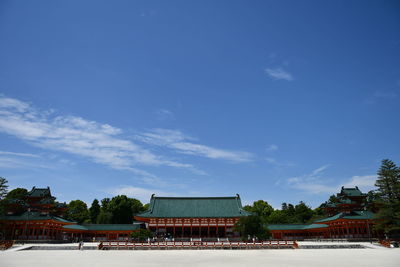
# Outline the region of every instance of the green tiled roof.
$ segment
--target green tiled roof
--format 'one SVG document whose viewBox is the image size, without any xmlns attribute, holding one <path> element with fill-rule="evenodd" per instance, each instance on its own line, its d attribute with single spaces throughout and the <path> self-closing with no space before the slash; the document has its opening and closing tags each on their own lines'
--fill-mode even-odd
<svg viewBox="0 0 400 267">
<path fill-rule="evenodd" d="M 39 188 L 33 187 L 31 191 L 26 195 L 29 197 L 51 197 L 50 187 L 44 188 Z"/>
<path fill-rule="evenodd" d="M 71 225 L 66 225 L 62 228 L 74 230 L 93 231 L 131 231 L 140 229 L 141 224 L 137 223 L 133 223 L 135 224 L 87 224 L 77 225 L 79 224 Z"/>
<path fill-rule="evenodd" d="M 341 204 L 351 204 L 354 202 L 348 198 L 344 197 L 340 197 L 339 200 Z"/>
<path fill-rule="evenodd" d="M 312 229 L 325 228 L 329 226 L 325 224 L 324 224 L 272 224 L 267 226 L 269 230 L 303 230 Z"/>
<path fill-rule="evenodd" d="M 360 191 L 358 187 L 352 188 L 346 188 L 342 187 L 341 191 L 341 195 L 342 194 L 349 196 L 364 196 L 364 194 Z"/>
<path fill-rule="evenodd" d="M 316 222 L 326 222 L 335 220 L 340 219 L 348 219 L 359 220 L 372 219 L 374 215 L 375 214 L 369 211 L 355 211 L 349 214 L 343 213 L 339 213 L 333 216 L 315 221 Z"/>
<path fill-rule="evenodd" d="M 352 214 L 350 215 L 346 215 L 342 218 L 347 219 L 371 219 L 373 218 L 375 214 L 373 212 L 367 211 L 356 211 Z"/>
<path fill-rule="evenodd" d="M 41 220 L 54 220 L 67 223 L 73 223 L 72 221 L 66 220 L 60 217 L 49 215 L 48 214 L 44 215 L 43 215 L 38 212 L 29 212 L 27 211 L 20 215 L 18 215 L 4 216 L 0 217 L 0 220 L 28 221 Z"/>
<path fill-rule="evenodd" d="M 251 214 L 243 209 L 239 195 L 232 197 L 156 197 L 153 195 L 150 201 L 150 206 L 148 210 L 137 215 L 140 217 L 171 218 L 186 218 L 190 217 L 193 218 L 234 217 L 247 216 Z"/>
</svg>

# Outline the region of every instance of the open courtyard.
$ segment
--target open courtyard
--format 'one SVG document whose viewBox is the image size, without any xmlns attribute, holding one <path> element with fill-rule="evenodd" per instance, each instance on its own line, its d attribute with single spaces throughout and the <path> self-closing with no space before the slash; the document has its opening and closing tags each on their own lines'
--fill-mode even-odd
<svg viewBox="0 0 400 267">
<path fill-rule="evenodd" d="M 94 266 L 98 267 L 103 266 L 220 266 L 322 266 L 326 267 L 333 266 L 383 266 L 387 267 L 394 266 L 399 266 L 400 260 L 400 249 L 366 249 L 299 249 L 295 250 L 291 249 L 257 250 L 171 250 L 121 251 L 114 250 L 110 251 L 88 250 L 81 251 L 75 250 L 56 250 L 52 251 L 46 250 L 8 251 L 0 253 L 0 265 L 5 267 L 14 266 L 47 267 Z"/>
</svg>

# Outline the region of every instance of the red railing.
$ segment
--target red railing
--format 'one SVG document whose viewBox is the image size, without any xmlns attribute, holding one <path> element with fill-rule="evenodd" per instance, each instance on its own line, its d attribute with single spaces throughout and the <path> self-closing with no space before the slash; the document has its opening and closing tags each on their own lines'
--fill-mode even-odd
<svg viewBox="0 0 400 267">
<path fill-rule="evenodd" d="M 217 242 L 219 241 L 211 242 L 194 241 L 186 242 L 175 241 L 157 242 L 145 242 L 137 243 L 125 241 L 104 241 L 99 244 L 98 248 L 101 249 L 201 249 L 199 248 L 206 249 L 251 249 L 274 248 L 298 248 L 298 244 L 294 241 L 286 240 L 274 240 L 272 241 L 250 242 L 233 242 L 225 241 Z"/>
<path fill-rule="evenodd" d="M 11 240 L 3 240 L 1 241 L 0 242 L 0 250 L 5 250 L 13 246 L 14 242 Z"/>
<path fill-rule="evenodd" d="M 390 240 L 379 240 L 379 243 L 383 246 L 389 248 L 390 248 Z"/>
</svg>

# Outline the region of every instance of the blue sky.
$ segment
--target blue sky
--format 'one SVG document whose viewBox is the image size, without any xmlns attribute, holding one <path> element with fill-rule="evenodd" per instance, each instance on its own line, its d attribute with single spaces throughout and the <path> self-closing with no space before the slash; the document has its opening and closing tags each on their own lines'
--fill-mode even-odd
<svg viewBox="0 0 400 267">
<path fill-rule="evenodd" d="M 358 186 L 364 191 L 372 189 L 381 160 L 388 157 L 399 164 L 400 64 L 400 4 L 395 1 L 33 1 L 0 1 L 0 175 L 7 178 L 11 187 L 50 186 L 55 196 L 62 201 L 81 199 L 87 202 L 123 193 L 147 202 L 152 193 L 165 196 L 220 196 L 240 194 L 245 204 L 262 198 L 277 208 L 283 202 L 297 203 L 301 200 L 314 207 L 339 190 L 341 186 Z"/>
</svg>

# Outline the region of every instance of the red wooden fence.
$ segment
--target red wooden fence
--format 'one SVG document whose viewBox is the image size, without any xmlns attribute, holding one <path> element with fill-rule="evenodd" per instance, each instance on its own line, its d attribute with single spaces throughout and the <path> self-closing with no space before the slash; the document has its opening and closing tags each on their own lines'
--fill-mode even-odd
<svg viewBox="0 0 400 267">
<path fill-rule="evenodd" d="M 298 248 L 298 244 L 294 241 L 284 240 L 277 240 L 273 241 L 251 242 L 232 242 L 228 241 L 218 242 L 204 242 L 200 241 L 180 242 L 171 241 L 161 242 L 145 242 L 137 243 L 125 241 L 104 241 L 99 244 L 98 248 L 101 249 L 201 249 L 199 248 L 206 249 L 250 249 L 273 248 Z"/>
</svg>

